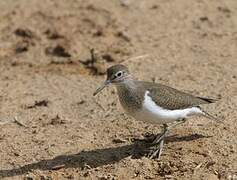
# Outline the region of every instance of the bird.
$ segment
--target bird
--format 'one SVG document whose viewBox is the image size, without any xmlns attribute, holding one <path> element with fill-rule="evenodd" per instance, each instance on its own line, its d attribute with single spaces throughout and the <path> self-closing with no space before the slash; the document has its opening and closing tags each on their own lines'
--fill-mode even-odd
<svg viewBox="0 0 237 180">
<path fill-rule="evenodd" d="M 107 69 L 107 78 L 103 84 L 95 91 L 93 95 L 96 95 L 106 87 L 110 85 L 115 85 L 119 99 L 120 103 L 127 114 L 138 120 L 146 122 L 146 123 L 159 124 L 163 126 L 163 130 L 161 134 L 157 135 L 151 145 L 157 146 L 153 152 L 149 154 L 149 158 L 153 159 L 156 158 L 160 159 L 163 147 L 164 141 L 166 135 L 169 130 L 177 125 L 185 122 L 190 116 L 197 115 L 201 115 L 211 119 L 218 120 L 218 119 L 202 109 L 199 105 L 213 103 L 217 101 L 217 99 L 215 99 L 204 97 L 200 97 L 189 94 L 173 88 L 159 83 L 140 81 L 136 80 L 129 70 L 125 65 L 121 64 L 117 64 L 112 66 Z"/>
</svg>

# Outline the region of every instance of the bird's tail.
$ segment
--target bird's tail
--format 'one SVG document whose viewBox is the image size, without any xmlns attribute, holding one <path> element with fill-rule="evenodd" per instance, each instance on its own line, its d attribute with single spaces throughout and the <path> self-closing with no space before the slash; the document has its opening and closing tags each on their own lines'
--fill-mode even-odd
<svg viewBox="0 0 237 180">
<path fill-rule="evenodd" d="M 221 99 L 216 98 L 218 99 L 209 98 L 205 97 L 197 97 L 200 99 L 208 103 L 213 103 L 219 100 Z"/>
<path fill-rule="evenodd" d="M 223 123 L 223 121 L 221 121 L 221 119 L 210 114 L 199 107 L 201 109 L 202 113 L 203 116 L 209 119 L 215 120 L 215 121 L 219 123 Z"/>
</svg>

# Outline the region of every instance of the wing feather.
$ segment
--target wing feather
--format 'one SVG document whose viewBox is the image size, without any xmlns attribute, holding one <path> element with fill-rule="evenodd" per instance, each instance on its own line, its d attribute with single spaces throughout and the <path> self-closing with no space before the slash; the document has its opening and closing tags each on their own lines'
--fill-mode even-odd
<svg viewBox="0 0 237 180">
<path fill-rule="evenodd" d="M 204 97 L 197 97 L 192 95 L 178 90 L 161 84 L 157 84 L 149 82 L 141 82 L 142 86 L 140 87 L 145 87 L 149 92 L 149 94 L 148 94 L 157 105 L 163 108 L 171 110 L 178 109 L 184 109 L 190 107 L 194 107 L 202 104 L 206 104 L 215 102 L 216 100 Z"/>
</svg>

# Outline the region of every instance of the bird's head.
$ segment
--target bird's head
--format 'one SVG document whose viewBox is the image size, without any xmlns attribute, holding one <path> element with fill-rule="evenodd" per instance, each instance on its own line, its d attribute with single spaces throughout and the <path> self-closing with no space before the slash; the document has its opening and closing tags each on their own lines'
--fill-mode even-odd
<svg viewBox="0 0 237 180">
<path fill-rule="evenodd" d="M 129 72 L 128 68 L 126 66 L 119 64 L 111 66 L 107 70 L 107 78 L 105 82 L 95 91 L 93 95 L 95 96 L 97 94 L 107 86 L 111 85 L 112 84 L 120 84 L 131 78 L 131 74 Z"/>
</svg>

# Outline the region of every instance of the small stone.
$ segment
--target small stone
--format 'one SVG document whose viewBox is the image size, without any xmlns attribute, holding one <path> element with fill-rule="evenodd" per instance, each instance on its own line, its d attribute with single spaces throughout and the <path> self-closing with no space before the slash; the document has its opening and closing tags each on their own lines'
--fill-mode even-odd
<svg viewBox="0 0 237 180">
<path fill-rule="evenodd" d="M 115 60 L 112 56 L 111 54 L 105 54 L 101 56 L 103 57 L 102 58 L 106 60 L 108 62 L 114 62 Z"/>
<path fill-rule="evenodd" d="M 47 36 L 47 38 L 52 40 L 57 39 L 63 38 L 65 37 L 61 35 L 55 30 L 47 29 L 49 30 L 47 30 L 44 32 Z"/>
<path fill-rule="evenodd" d="M 81 100 L 76 104 L 80 105 L 85 103 L 87 101 L 83 100 Z"/>
<path fill-rule="evenodd" d="M 216 163 L 213 161 L 211 161 L 207 163 L 206 167 L 208 168 L 214 165 Z"/>
<path fill-rule="evenodd" d="M 66 48 L 60 45 L 58 45 L 54 47 L 48 47 L 45 49 L 45 53 L 48 55 L 50 55 L 60 57 L 66 57 L 64 58 L 68 57 L 71 57 L 71 54 L 68 52 L 67 52 Z"/>
<path fill-rule="evenodd" d="M 33 33 L 29 30 L 27 29 L 17 28 L 14 33 L 18 36 L 20 36 L 26 38 L 32 38 L 33 37 Z"/>
<path fill-rule="evenodd" d="M 23 41 L 19 42 L 16 46 L 15 51 L 17 53 L 22 53 L 28 51 L 29 47 L 30 46 L 28 41 Z"/>
<path fill-rule="evenodd" d="M 203 17 L 198 18 L 202 21 L 208 21 L 209 20 L 208 17 L 205 16 Z"/>
<path fill-rule="evenodd" d="M 125 140 L 117 138 L 118 139 L 113 139 L 113 143 L 117 143 L 115 144 L 119 143 L 122 143 L 127 142 Z"/>
<path fill-rule="evenodd" d="M 24 178 L 24 180 L 34 180 L 34 177 L 31 175 L 27 174 Z"/>
<path fill-rule="evenodd" d="M 129 36 L 126 32 L 123 31 L 119 31 L 117 34 L 117 36 L 128 42 L 132 41 L 131 40 Z"/>
</svg>

